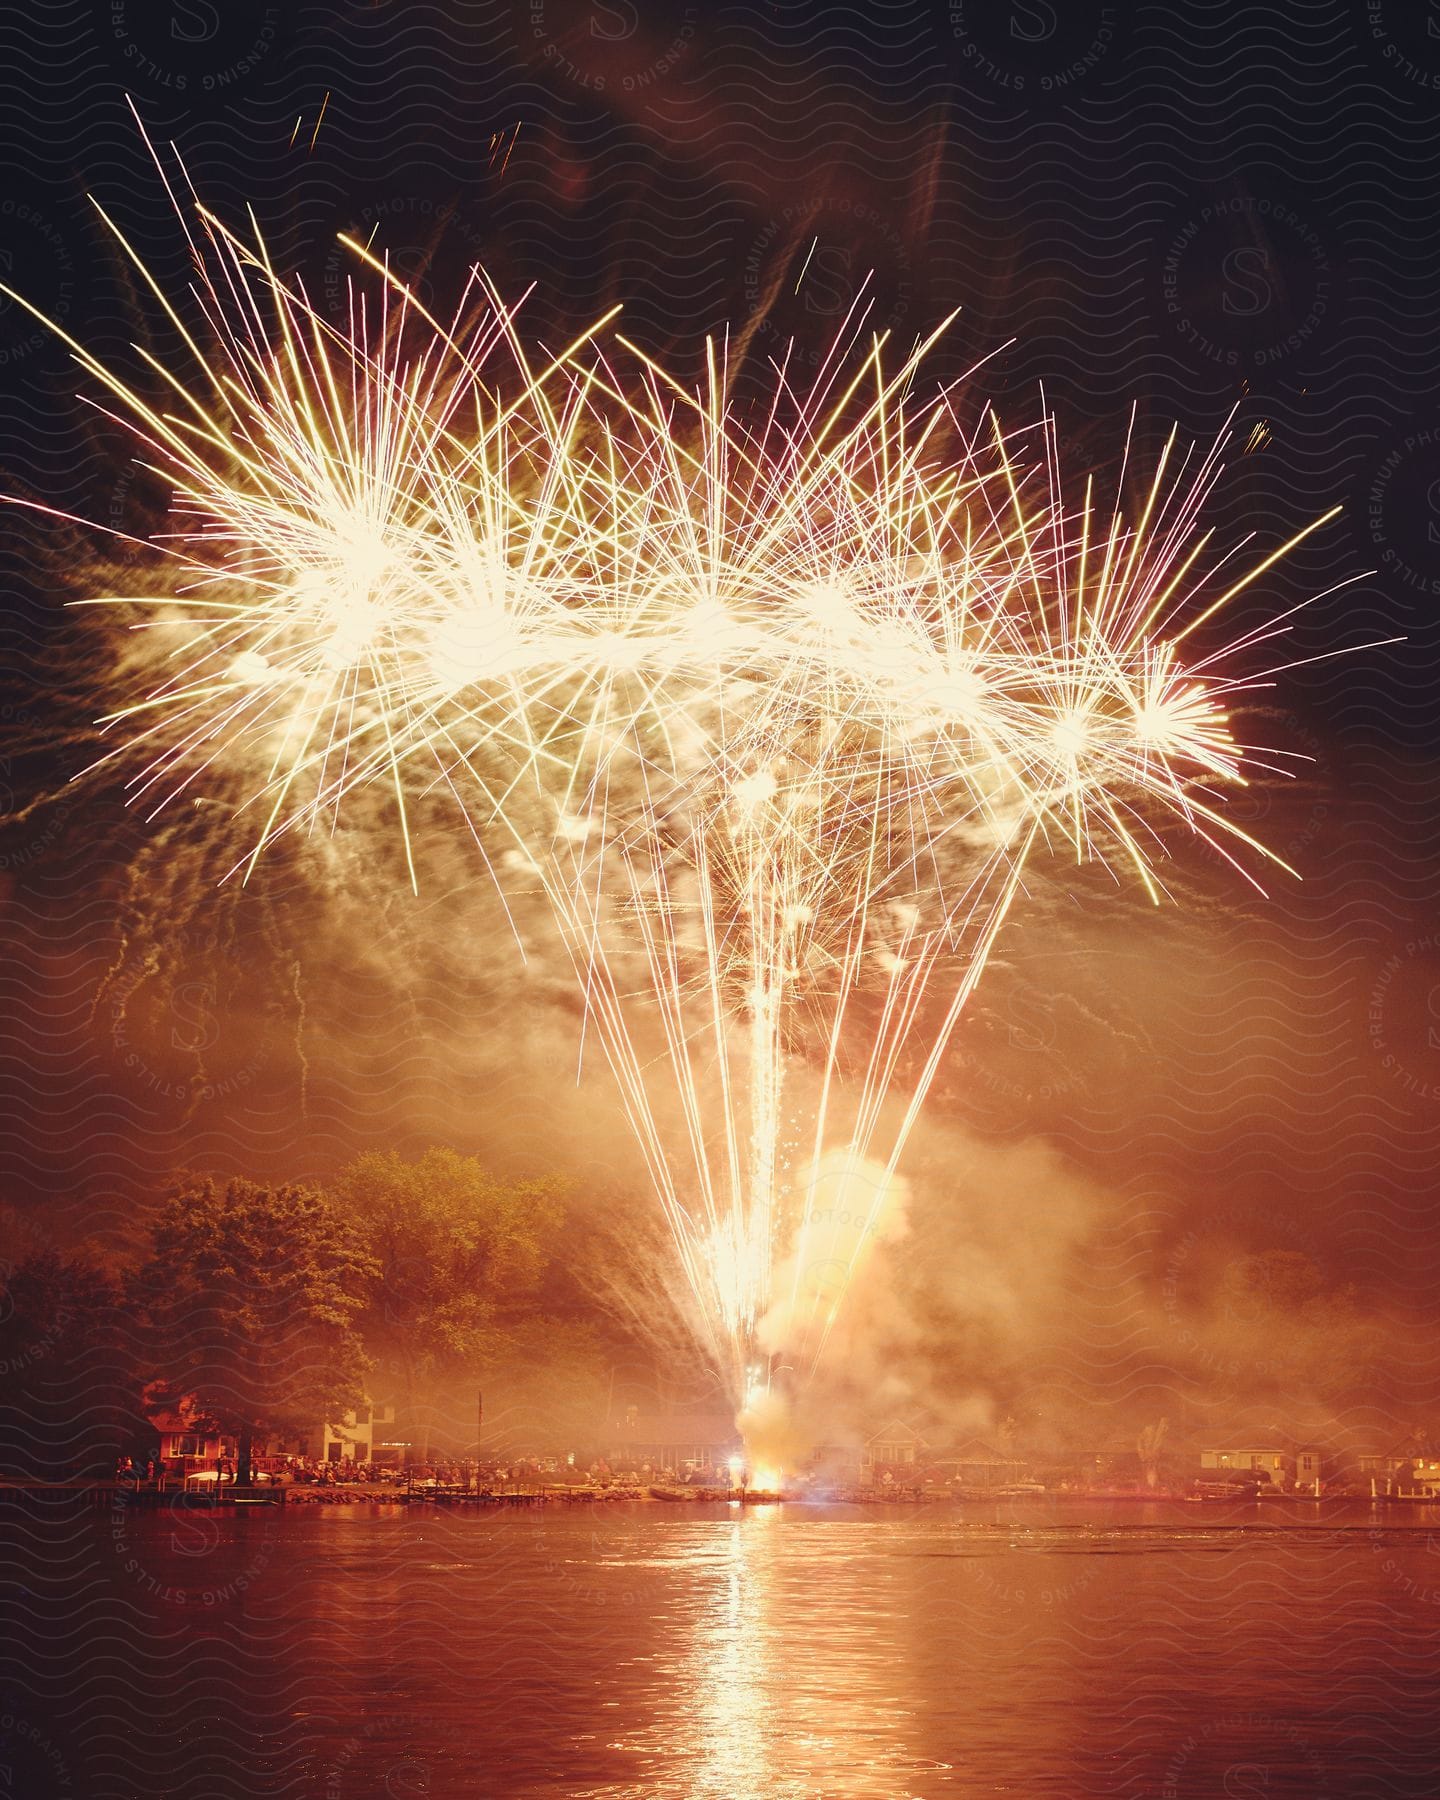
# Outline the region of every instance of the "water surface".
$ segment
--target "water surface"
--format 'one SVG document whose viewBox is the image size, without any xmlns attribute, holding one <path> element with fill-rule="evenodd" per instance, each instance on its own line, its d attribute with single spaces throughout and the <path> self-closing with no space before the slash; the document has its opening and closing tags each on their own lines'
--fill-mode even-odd
<svg viewBox="0 0 1440 1800">
<path fill-rule="evenodd" d="M 381 1796 L 674 1796 L 676 1800 L 857 1800 L 960 1795 L 1171 1797 L 1440 1795 L 1440 1512 L 1248 1505 L 1234 1508 L 1030 1500 L 986 1506 L 558 1506 L 517 1512 L 330 1506 L 276 1510 L 69 1513 L 5 1526 L 12 1575 L 29 1561 L 4 1651 L 4 1699 L 27 1780 L 13 1794 Z"/>
</svg>

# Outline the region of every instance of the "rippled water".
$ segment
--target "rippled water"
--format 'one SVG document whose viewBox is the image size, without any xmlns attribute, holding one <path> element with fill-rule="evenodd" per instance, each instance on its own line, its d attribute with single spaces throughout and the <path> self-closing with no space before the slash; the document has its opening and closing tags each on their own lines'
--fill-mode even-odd
<svg viewBox="0 0 1440 1800">
<path fill-rule="evenodd" d="M 11 1786 L 15 1795 L 491 1796 L 860 1797 L 971 1795 L 1174 1797 L 1440 1795 L 1440 1513 L 1292 1508 L 1020 1502 L 1007 1509 L 940 1504 L 911 1508 L 614 1505 L 509 1512 L 343 1507 L 70 1516 L 5 1532 L 12 1556 L 32 1565 L 4 1652 L 5 1696 L 29 1775 L 70 1786 Z"/>
</svg>

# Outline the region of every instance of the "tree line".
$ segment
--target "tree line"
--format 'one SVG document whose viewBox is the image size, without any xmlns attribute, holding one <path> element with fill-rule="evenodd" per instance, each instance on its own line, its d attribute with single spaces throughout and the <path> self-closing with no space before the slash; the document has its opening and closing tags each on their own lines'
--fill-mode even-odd
<svg viewBox="0 0 1440 1800">
<path fill-rule="evenodd" d="M 573 1270 L 579 1248 L 560 1183 L 500 1179 L 475 1158 L 438 1146 L 409 1162 L 393 1151 L 363 1154 L 325 1186 L 177 1176 L 153 1208 L 136 1251 L 117 1265 L 88 1250 L 34 1249 L 0 1274 L 0 1457 L 8 1474 L 96 1471 L 144 1426 L 145 1414 L 185 1403 L 197 1431 L 223 1432 L 237 1441 L 237 1477 L 247 1480 L 256 1444 L 338 1422 L 376 1393 L 393 1397 L 424 1461 L 437 1393 L 467 1391 L 497 1368 L 558 1368 L 601 1359 L 600 1327 Z"/>
</svg>

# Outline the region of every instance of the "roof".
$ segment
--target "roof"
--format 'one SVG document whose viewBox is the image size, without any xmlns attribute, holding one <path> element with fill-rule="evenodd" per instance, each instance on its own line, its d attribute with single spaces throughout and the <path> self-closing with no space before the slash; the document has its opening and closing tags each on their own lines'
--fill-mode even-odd
<svg viewBox="0 0 1440 1800">
<path fill-rule="evenodd" d="M 980 1463 L 1016 1463 L 1024 1460 L 1016 1450 L 1000 1448 L 991 1443 L 978 1439 L 970 1439 L 954 1445 L 947 1445 L 937 1449 L 937 1453 L 947 1460 Z"/>
<path fill-rule="evenodd" d="M 1219 1445 L 1201 1445 L 1199 1454 L 1252 1454 L 1289 1456 L 1293 1451 L 1282 1445 L 1270 1444 L 1260 1445 L 1246 1444 L 1242 1442 L 1238 1445 L 1231 1443 L 1223 1443 Z"/>
<path fill-rule="evenodd" d="M 903 1441 L 908 1440 L 918 1445 L 925 1445 L 927 1441 L 919 1430 L 910 1424 L 899 1421 L 893 1421 L 884 1428 L 871 1434 L 866 1440 L 867 1445 L 882 1441 Z"/>
</svg>

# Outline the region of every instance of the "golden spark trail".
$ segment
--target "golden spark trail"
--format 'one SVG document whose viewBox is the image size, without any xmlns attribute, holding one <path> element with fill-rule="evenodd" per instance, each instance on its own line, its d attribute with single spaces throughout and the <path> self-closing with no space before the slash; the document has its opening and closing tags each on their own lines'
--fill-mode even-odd
<svg viewBox="0 0 1440 1800">
<path fill-rule="evenodd" d="M 188 323 L 113 229 L 178 336 L 183 364 L 144 358 L 162 399 L 148 398 L 57 329 L 173 495 L 169 528 L 152 542 L 173 577 L 162 594 L 96 598 L 132 618 L 152 648 L 105 719 L 135 798 L 156 813 L 192 791 L 230 793 L 250 829 L 243 874 L 283 835 L 336 827 L 343 813 L 396 836 L 410 883 L 420 885 L 434 799 L 453 799 L 490 868 L 518 861 L 554 919 L 666 1222 L 711 1355 L 740 1404 L 775 1351 L 813 1371 L 831 1342 L 858 1247 L 832 1291 L 804 1285 L 819 1172 L 878 1170 L 868 1214 L 876 1218 L 969 998 L 1038 858 L 1055 853 L 1130 869 L 1154 901 L 1166 818 L 1234 860 L 1273 856 L 1226 816 L 1225 794 L 1265 761 L 1234 738 L 1232 712 L 1265 674 L 1229 672 L 1224 650 L 1184 663 L 1182 645 L 1307 534 L 1301 531 L 1212 599 L 1199 513 L 1221 470 L 1219 442 L 1192 472 L 1172 433 L 1134 516 L 1102 516 L 1093 479 L 1068 510 L 1053 420 L 1008 433 L 991 414 L 968 436 L 949 390 L 917 400 L 917 375 L 933 337 L 887 370 L 883 337 L 853 356 L 864 319 L 855 312 L 804 392 L 781 370 L 760 414 L 736 406 L 724 346 L 708 345 L 705 383 L 694 394 L 647 357 L 623 376 L 597 342 L 604 319 L 536 365 L 508 308 L 477 269 L 450 320 L 435 319 L 381 257 L 346 239 L 360 267 L 342 320 L 324 317 L 266 253 L 197 206 L 190 241 L 200 323 Z M 1240 638 L 1245 651 L 1286 629 L 1282 618 Z"/>
</svg>

